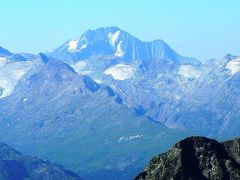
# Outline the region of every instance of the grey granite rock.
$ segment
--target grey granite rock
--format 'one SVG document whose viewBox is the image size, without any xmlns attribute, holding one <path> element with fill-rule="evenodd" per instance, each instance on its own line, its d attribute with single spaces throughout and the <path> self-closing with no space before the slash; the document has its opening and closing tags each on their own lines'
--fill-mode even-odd
<svg viewBox="0 0 240 180">
<path fill-rule="evenodd" d="M 163 154 L 157 156 L 152 159 L 149 164 L 144 171 L 139 174 L 135 179 L 150 179 L 154 180 L 161 179 L 214 179 L 240 179 L 240 139 L 236 139 L 221 143 L 213 139 L 209 139 L 204 137 L 191 137 L 183 140 L 177 143 L 167 152 Z"/>
</svg>

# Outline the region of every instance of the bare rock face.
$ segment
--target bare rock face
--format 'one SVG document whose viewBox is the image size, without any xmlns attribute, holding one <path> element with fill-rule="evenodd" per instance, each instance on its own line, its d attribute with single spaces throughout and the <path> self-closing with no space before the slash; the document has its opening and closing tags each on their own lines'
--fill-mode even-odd
<svg viewBox="0 0 240 180">
<path fill-rule="evenodd" d="M 143 172 L 140 173 L 135 179 L 141 180 L 146 179 L 151 179 L 155 180 L 159 179 L 163 180 L 172 179 L 231 179 L 240 179 L 240 139 L 236 139 L 228 141 L 221 143 L 213 139 L 209 139 L 204 137 L 191 137 L 183 140 L 174 145 L 168 152 L 159 155 L 153 158 L 150 163 Z"/>
</svg>

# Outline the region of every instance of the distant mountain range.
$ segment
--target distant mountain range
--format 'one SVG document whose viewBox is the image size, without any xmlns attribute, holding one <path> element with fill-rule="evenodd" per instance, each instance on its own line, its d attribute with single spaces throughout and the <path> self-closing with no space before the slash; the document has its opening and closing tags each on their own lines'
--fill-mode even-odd
<svg viewBox="0 0 240 180">
<path fill-rule="evenodd" d="M 161 113 L 164 105 L 174 102 L 178 100 L 192 88 L 192 81 L 200 77 L 205 71 L 200 62 L 193 58 L 183 57 L 170 48 L 163 40 L 157 40 L 150 42 L 144 42 L 134 37 L 128 33 L 116 27 L 110 27 L 108 28 L 101 28 L 94 30 L 90 30 L 85 33 L 77 40 L 69 40 L 61 46 L 50 53 L 48 55 L 56 59 L 61 60 L 73 67 L 75 71 L 81 74 L 89 76 L 98 83 L 110 86 L 116 93 L 120 95 L 125 105 L 139 109 L 153 119 L 162 122 Z"/>
<path fill-rule="evenodd" d="M 62 166 L 53 164 L 48 161 L 46 161 L 39 159 L 35 157 L 23 155 L 19 152 L 14 149 L 3 143 L 0 143 L 0 179 L 3 180 L 14 180 L 35 179 L 44 179 L 49 180 L 56 179 L 76 180 L 80 180 L 81 178 L 76 174 L 70 171 L 64 169 Z"/>
<path fill-rule="evenodd" d="M 230 137 L 239 136 L 240 120 L 239 86 L 240 58 L 229 54 L 218 60 L 210 60 L 204 64 L 193 58 L 185 57 L 176 52 L 162 40 L 157 40 L 150 42 L 144 42 L 116 27 L 110 27 L 86 31 L 79 39 L 67 41 L 58 48 L 45 54 L 34 55 L 24 53 L 16 54 L 0 47 L 0 139 L 25 153 L 31 154 L 60 163 L 78 173 L 84 178 L 93 179 L 97 177 L 119 179 L 130 179 L 145 166 L 146 162 L 155 154 L 164 151 L 177 141 L 190 135 L 203 135 L 225 139 Z"/>
<path fill-rule="evenodd" d="M 238 130 L 240 124 L 238 120 L 240 117 L 239 111 L 240 105 L 238 100 L 240 91 L 238 87 L 240 67 L 240 58 L 229 54 L 218 60 L 210 60 L 203 64 L 195 59 L 182 56 L 177 53 L 173 50 L 163 40 L 157 40 L 150 42 L 144 42 L 134 37 L 128 33 L 116 27 L 110 27 L 108 28 L 101 28 L 94 30 L 90 30 L 85 33 L 77 40 L 69 40 L 61 46 L 50 53 L 49 56 L 63 61 L 73 67 L 76 72 L 87 75 L 97 82 L 111 87 L 122 99 L 124 104 L 130 107 L 133 107 L 152 119 L 158 121 L 171 128 L 176 128 L 193 129 L 201 134 L 213 136 L 230 137 L 239 135 Z"/>
<path fill-rule="evenodd" d="M 236 139 L 220 143 L 215 140 L 202 137 L 191 137 L 181 141 L 177 143 L 167 152 L 159 155 L 153 158 L 150 163 L 143 172 L 138 175 L 135 179 L 142 180 L 156 180 L 161 179 L 165 180 L 170 179 L 182 179 L 186 180 L 195 179 L 232 179 L 236 180 L 240 178 L 240 139 Z"/>
</svg>

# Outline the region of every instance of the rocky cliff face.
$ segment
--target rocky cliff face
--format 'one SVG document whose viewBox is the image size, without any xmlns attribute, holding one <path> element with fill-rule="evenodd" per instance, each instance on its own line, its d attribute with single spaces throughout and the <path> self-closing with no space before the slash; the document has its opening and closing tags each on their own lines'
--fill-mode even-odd
<svg viewBox="0 0 240 180">
<path fill-rule="evenodd" d="M 176 144 L 167 152 L 163 154 L 157 156 L 152 159 L 149 164 L 143 172 L 138 175 L 135 179 L 162 179 L 160 180 L 169 179 L 235 179 L 240 179 L 240 139 L 236 139 L 220 143 L 215 140 L 202 137 L 191 137 L 181 141 Z"/>
<path fill-rule="evenodd" d="M 56 179 L 77 180 L 81 178 L 76 174 L 70 171 L 66 170 L 61 166 L 53 164 L 47 161 L 44 161 L 35 157 L 22 155 L 22 154 L 14 149 L 3 143 L 0 143 L 0 179 L 3 180 L 13 180 L 34 179 L 47 179 L 45 180 Z"/>
</svg>

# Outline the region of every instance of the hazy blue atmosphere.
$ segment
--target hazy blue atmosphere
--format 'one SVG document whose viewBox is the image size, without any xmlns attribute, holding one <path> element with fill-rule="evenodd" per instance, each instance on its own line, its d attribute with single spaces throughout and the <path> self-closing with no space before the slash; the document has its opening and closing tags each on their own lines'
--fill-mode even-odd
<svg viewBox="0 0 240 180">
<path fill-rule="evenodd" d="M 19 179 L 41 179 L 96 180 L 107 179 L 116 180 L 203 179 L 240 179 L 240 31 L 239 0 L 96 0 L 0 0 L 0 162 L 0 180 Z"/>
<path fill-rule="evenodd" d="M 1 0 L 0 23 L 1 21 L 0 36 L 0 45 L 14 52 L 26 52 L 37 53 L 41 51 L 51 50 L 68 39 L 78 37 L 84 32 L 89 29 L 94 29 L 100 27 L 113 26 L 117 26 L 146 41 L 150 41 L 156 39 L 163 39 L 178 52 L 181 54 L 195 57 L 201 60 L 221 57 L 227 53 L 240 54 L 239 45 L 240 47 L 240 15 L 239 13 L 240 1 L 236 0 L 227 1 L 221 0 L 198 0 L 194 1 L 190 0 L 181 1 L 173 0 L 154 0 L 150 1 L 142 0 L 123 0 L 119 1 L 113 0 L 54 0 L 50 1 L 46 0 L 26 0 L 22 1 L 16 0 Z"/>
</svg>

